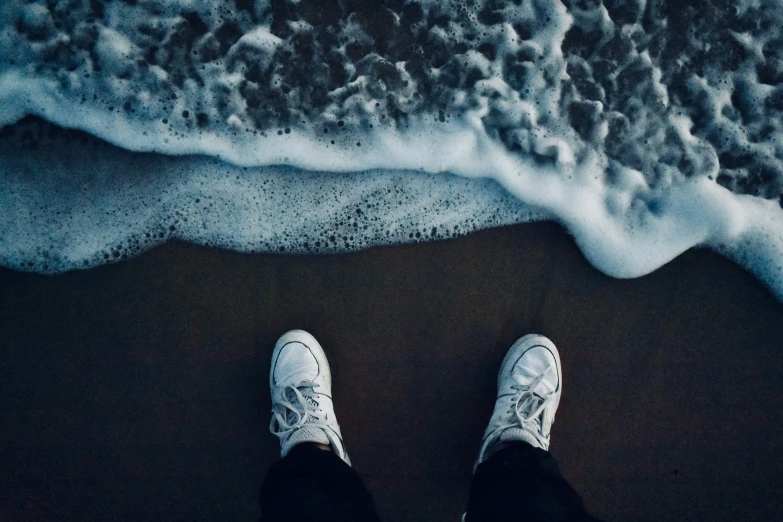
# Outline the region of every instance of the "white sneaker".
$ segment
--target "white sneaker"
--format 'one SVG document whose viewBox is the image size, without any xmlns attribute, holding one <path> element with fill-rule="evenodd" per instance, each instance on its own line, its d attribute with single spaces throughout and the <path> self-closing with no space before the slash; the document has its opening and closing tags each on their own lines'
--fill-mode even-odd
<svg viewBox="0 0 783 522">
<path fill-rule="evenodd" d="M 485 432 L 476 467 L 489 456 L 489 451 L 498 443 L 513 441 L 524 441 L 535 447 L 549 450 L 550 432 L 561 395 L 562 377 L 559 355 L 555 345 L 546 337 L 532 333 L 519 339 L 508 351 L 502 363 L 498 376 L 498 394 L 493 413 Z"/>
<path fill-rule="evenodd" d="M 286 456 L 293 446 L 300 443 L 310 442 L 328 445 L 342 459 L 350 465 L 350 460 L 345 450 L 340 428 L 336 420 L 331 394 L 331 375 L 329 365 L 323 349 L 313 336 L 303 330 L 293 330 L 284 334 L 276 343 L 272 357 L 270 376 L 270 389 L 272 401 L 272 417 L 269 431 L 280 439 L 281 447 L 281 456 Z"/>
</svg>

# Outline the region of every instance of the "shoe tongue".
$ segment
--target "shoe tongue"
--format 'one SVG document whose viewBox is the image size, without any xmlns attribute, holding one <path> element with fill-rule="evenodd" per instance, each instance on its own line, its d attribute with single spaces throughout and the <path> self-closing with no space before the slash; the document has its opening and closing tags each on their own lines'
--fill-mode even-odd
<svg viewBox="0 0 783 522">
<path fill-rule="evenodd" d="M 330 445 L 330 441 L 324 430 L 318 427 L 309 425 L 306 425 L 294 431 L 291 435 L 283 444 L 281 450 L 281 455 L 286 456 L 290 449 L 297 444 L 305 442 L 310 442 Z"/>
<path fill-rule="evenodd" d="M 300 417 L 304 412 L 304 407 L 308 405 L 307 412 L 310 416 L 316 413 L 319 403 L 312 397 L 303 393 L 303 398 L 306 404 L 301 404 L 301 401 L 297 395 L 289 388 L 286 392 L 286 397 L 299 411 L 299 413 L 289 410 L 287 419 L 290 424 L 294 424 L 297 423 Z M 311 388 L 297 388 L 301 393 L 304 390 L 311 390 Z"/>
<path fill-rule="evenodd" d="M 501 433 L 498 440 L 502 442 L 519 441 L 523 441 L 528 443 L 535 447 L 540 448 L 541 446 L 539 442 L 528 431 L 521 428 L 508 428 Z"/>
<path fill-rule="evenodd" d="M 524 418 L 528 418 L 546 399 L 538 394 L 541 390 L 541 385 L 535 387 L 538 391 L 526 397 L 518 403 L 519 412 Z"/>
</svg>

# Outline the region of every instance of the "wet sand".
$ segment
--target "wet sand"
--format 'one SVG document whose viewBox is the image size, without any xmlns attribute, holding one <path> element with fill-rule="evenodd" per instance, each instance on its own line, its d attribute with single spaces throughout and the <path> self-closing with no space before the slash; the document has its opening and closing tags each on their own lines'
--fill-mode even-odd
<svg viewBox="0 0 783 522">
<path fill-rule="evenodd" d="M 48 278 L 0 269 L 0 520 L 254 520 L 257 490 L 266 468 L 278 457 L 278 440 L 268 433 L 268 363 L 275 339 L 289 328 L 308 328 L 325 347 L 333 367 L 336 409 L 353 462 L 372 490 L 385 521 L 456 521 L 464 508 L 473 460 L 493 405 L 495 374 L 505 352 L 517 337 L 530 332 L 546 333 L 558 346 L 563 361 L 564 392 L 553 430 L 551 450 L 595 514 L 609 520 L 778 520 L 783 511 L 780 432 L 783 416 L 783 306 L 747 273 L 709 251 L 690 251 L 648 277 L 614 281 L 589 266 L 566 233 L 549 222 L 486 231 L 456 240 L 427 244 L 377 248 L 352 254 L 311 257 L 236 254 L 174 243 L 120 264 Z"/>
</svg>

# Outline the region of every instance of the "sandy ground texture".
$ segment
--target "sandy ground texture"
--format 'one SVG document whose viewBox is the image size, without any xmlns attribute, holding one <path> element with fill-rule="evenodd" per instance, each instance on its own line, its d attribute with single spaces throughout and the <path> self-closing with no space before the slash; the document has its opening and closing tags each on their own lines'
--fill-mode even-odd
<svg viewBox="0 0 783 522">
<path fill-rule="evenodd" d="M 0 520 L 253 520 L 258 514 L 256 492 L 266 468 L 278 457 L 277 439 L 269 434 L 268 364 L 275 339 L 290 328 L 308 328 L 324 345 L 333 367 L 336 409 L 354 465 L 367 480 L 385 521 L 456 521 L 465 506 L 472 464 L 493 405 L 495 375 L 506 349 L 522 334 L 536 331 L 548 335 L 560 347 L 565 390 L 553 430 L 552 450 L 594 513 L 610 521 L 778 520 L 783 511 L 780 427 L 783 413 L 783 307 L 751 276 L 715 254 L 692 250 L 653 274 L 636 280 L 611 280 L 588 265 L 571 240 L 557 225 L 542 223 L 486 231 L 453 241 L 382 248 L 335 256 L 243 255 L 172 243 L 120 264 L 48 278 L 0 269 Z"/>
</svg>

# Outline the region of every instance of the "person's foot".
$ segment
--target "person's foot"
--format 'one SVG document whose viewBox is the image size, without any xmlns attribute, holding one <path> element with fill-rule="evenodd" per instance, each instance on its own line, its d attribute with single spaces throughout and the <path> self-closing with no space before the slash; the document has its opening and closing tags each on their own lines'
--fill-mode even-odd
<svg viewBox="0 0 783 522">
<path fill-rule="evenodd" d="M 336 420 L 331 394 L 331 373 L 325 353 L 315 338 L 307 332 L 300 330 L 293 330 L 284 334 L 277 342 L 273 351 L 270 374 L 270 389 L 272 401 L 272 417 L 269 430 L 281 440 L 281 456 L 286 456 L 293 446 L 302 443 L 315 443 L 329 446 L 333 452 L 350 465 L 350 460 L 345 450 L 340 428 Z"/>
<path fill-rule="evenodd" d="M 494 410 L 488 426 L 485 431 L 476 466 L 488 458 L 502 444 L 517 441 L 524 441 L 535 447 L 548 450 L 550 438 L 550 431 L 561 396 L 562 376 L 559 355 L 555 345 L 546 337 L 531 333 L 519 339 L 508 351 L 502 363 L 498 376 L 498 392 Z"/>
</svg>

